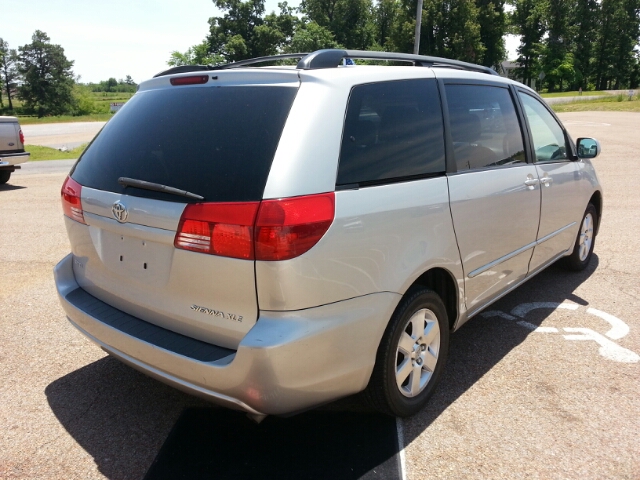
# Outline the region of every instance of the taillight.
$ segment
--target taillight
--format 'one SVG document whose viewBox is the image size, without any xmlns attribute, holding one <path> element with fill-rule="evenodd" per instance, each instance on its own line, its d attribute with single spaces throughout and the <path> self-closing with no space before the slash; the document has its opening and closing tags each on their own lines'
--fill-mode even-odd
<svg viewBox="0 0 640 480">
<path fill-rule="evenodd" d="M 24 145 L 24 135 L 21 129 L 19 131 L 19 138 L 22 145 Z"/>
<path fill-rule="evenodd" d="M 61 193 L 62 203 L 64 215 L 72 219 L 81 223 L 86 224 L 84 218 L 81 200 L 81 192 L 82 186 L 70 177 L 67 177 L 62 187 Z"/>
<path fill-rule="evenodd" d="M 253 224 L 258 210 L 259 202 L 247 202 L 245 203 L 205 203 L 188 205 L 183 212 L 174 242 L 176 248 L 222 256 L 244 259 L 254 259 L 253 236 Z"/>
<path fill-rule="evenodd" d="M 171 78 L 170 83 L 174 86 L 201 84 L 207 83 L 209 79 L 209 75 L 198 75 L 196 76 L 191 76 Z"/>
<path fill-rule="evenodd" d="M 285 260 L 299 256 L 311 249 L 324 235 L 333 221 L 335 212 L 334 192 L 322 194 L 257 202 L 231 203 L 205 203 L 188 205 L 182 215 L 174 242 L 176 248 L 198 252 L 241 259 L 270 261 Z"/>
<path fill-rule="evenodd" d="M 290 259 L 299 256 L 311 249 L 324 235 L 333 221 L 335 212 L 335 205 L 334 192 L 322 194 L 274 200 L 266 200 L 261 203 L 259 212 L 256 220 L 255 233 L 256 240 L 255 255 L 257 260 L 273 261 Z"/>
</svg>

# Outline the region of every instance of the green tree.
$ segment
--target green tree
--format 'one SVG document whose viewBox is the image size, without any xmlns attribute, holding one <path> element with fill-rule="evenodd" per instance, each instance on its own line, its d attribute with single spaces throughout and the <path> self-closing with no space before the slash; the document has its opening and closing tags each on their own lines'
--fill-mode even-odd
<svg viewBox="0 0 640 480">
<path fill-rule="evenodd" d="M 576 72 L 574 64 L 574 58 L 573 53 L 566 52 L 563 57 L 558 59 L 554 62 L 545 66 L 545 78 L 544 80 L 547 86 L 548 91 L 552 92 L 557 90 L 562 91 L 565 87 L 574 83 L 576 78 Z"/>
<path fill-rule="evenodd" d="M 312 52 L 316 50 L 328 48 L 338 48 L 339 44 L 335 40 L 333 34 L 327 29 L 312 21 L 308 23 L 301 25 L 297 28 L 290 45 L 287 47 L 287 51 L 294 53 Z"/>
<path fill-rule="evenodd" d="M 618 28 L 615 22 L 616 4 L 616 0 L 603 0 L 601 4 L 599 19 L 599 28 L 598 41 L 596 53 L 595 66 L 596 70 L 595 75 L 595 83 L 598 89 L 606 89 L 613 72 L 613 65 L 612 61 L 614 57 L 615 43 L 615 38 Z"/>
<path fill-rule="evenodd" d="M 413 51 L 416 19 L 417 0 L 400 0 L 395 2 L 396 7 L 388 36 L 385 45 L 390 51 L 408 53 Z M 430 2 L 428 0 L 423 7 L 421 38 L 421 53 L 431 53 L 433 40 L 431 35 L 432 29 L 430 23 L 431 17 L 424 14 L 428 9 Z"/>
<path fill-rule="evenodd" d="M 635 50 L 635 57 L 633 67 L 631 72 L 630 81 L 629 87 L 633 89 L 637 89 L 640 84 L 640 51 Z"/>
<path fill-rule="evenodd" d="M 4 105 L 1 101 L 2 97 L 2 90 L 4 89 L 7 97 L 9 110 L 13 110 L 12 96 L 12 92 L 16 87 L 16 82 L 19 76 L 19 73 L 17 69 L 17 55 L 16 50 L 9 49 L 9 44 L 0 37 L 0 105 Z"/>
<path fill-rule="evenodd" d="M 375 25 L 375 35 L 374 39 L 375 43 L 385 50 L 389 50 L 390 37 L 399 13 L 399 4 L 397 0 L 379 0 L 378 5 L 374 8 L 373 17 Z"/>
<path fill-rule="evenodd" d="M 288 45 L 292 39 L 298 27 L 304 24 L 296 13 L 297 9 L 290 7 L 286 1 L 277 4 L 280 10 L 279 13 L 272 12 L 265 17 L 265 22 L 266 24 L 278 29 L 282 34 L 284 39 L 284 44 Z"/>
<path fill-rule="evenodd" d="M 224 58 L 219 55 L 211 54 L 209 51 L 209 45 L 206 40 L 201 43 L 193 46 L 183 53 L 176 51 L 171 52 L 170 59 L 166 62 L 170 66 L 197 65 L 216 65 L 224 63 Z"/>
<path fill-rule="evenodd" d="M 516 75 L 523 79 L 523 83 L 530 86 L 532 85 L 532 80 L 537 77 L 540 72 L 540 56 L 543 47 L 542 43 L 542 39 L 545 32 L 544 17 L 546 10 L 546 6 L 545 2 L 539 2 L 535 0 L 511 0 L 511 4 L 514 8 L 509 17 L 509 21 L 511 28 L 511 32 L 521 36 L 521 43 L 517 50 L 518 56 L 516 61 L 518 66 L 515 70 Z"/>
<path fill-rule="evenodd" d="M 473 0 L 450 0 L 442 2 L 444 12 L 442 16 L 444 28 L 444 38 L 445 50 L 439 55 L 451 58 L 477 63 L 481 62 L 484 57 L 486 49 L 481 40 L 481 27 L 478 21 L 478 9 Z"/>
<path fill-rule="evenodd" d="M 421 31 L 420 54 L 431 55 L 473 62 L 481 61 L 486 50 L 481 41 L 478 17 L 479 10 L 473 0 L 425 0 L 423 4 Z M 408 53 L 413 51 L 415 28 L 415 19 L 417 4 L 417 0 L 399 0 L 396 19 L 389 38 L 390 50 Z"/>
<path fill-rule="evenodd" d="M 483 45 L 485 50 L 480 63 L 486 66 L 498 68 L 506 57 L 506 49 L 504 41 L 504 37 L 507 32 L 507 28 L 506 17 L 504 9 L 504 0 L 476 0 L 476 4 L 478 9 L 478 22 L 480 26 L 480 41 Z"/>
<path fill-rule="evenodd" d="M 575 71 L 573 65 L 573 56 L 570 52 L 571 47 L 570 20 L 569 14 L 573 6 L 573 0 L 554 0 L 544 4 L 545 8 L 544 16 L 546 23 L 547 34 L 542 51 L 541 66 L 545 74 L 544 82 L 547 86 L 549 92 L 553 92 L 558 89 L 562 90 L 563 82 L 572 83 L 575 76 Z"/>
<path fill-rule="evenodd" d="M 336 41 L 345 48 L 352 49 L 366 50 L 373 44 L 375 35 L 375 27 L 373 23 L 373 6 L 371 0 L 303 0 L 300 5 L 300 11 L 305 14 L 310 21 L 314 22 L 330 31 L 334 36 Z"/>
<path fill-rule="evenodd" d="M 572 34 L 574 41 L 573 51 L 575 75 L 573 83 L 570 88 L 577 91 L 580 88 L 587 89 L 593 70 L 593 55 L 594 51 L 593 47 L 597 32 L 597 17 L 599 9 L 598 3 L 594 0 L 575 0 L 574 7 L 570 10 Z"/>
<path fill-rule="evenodd" d="M 50 38 L 42 31 L 36 30 L 32 37 L 32 43 L 19 47 L 19 57 L 18 70 L 22 77 L 22 83 L 18 88 L 18 96 L 24 101 L 24 107 L 27 111 L 36 113 L 40 117 L 47 115 L 61 115 L 73 109 L 73 98 L 72 91 L 74 83 L 72 68 L 74 62 L 67 59 L 61 46 L 50 43 Z"/>
<path fill-rule="evenodd" d="M 105 103 L 102 111 L 99 111 L 99 106 L 95 100 L 91 93 L 91 88 L 88 86 L 76 83 L 73 87 L 72 93 L 74 98 L 74 109 L 72 113 L 75 115 L 87 115 L 95 113 L 108 113 L 108 108 L 106 103 Z"/>
<path fill-rule="evenodd" d="M 611 88 L 618 89 L 628 86 L 631 82 L 635 66 L 636 58 L 635 50 L 640 39 L 640 0 L 602 0 L 600 10 L 597 41 L 595 49 L 595 73 L 594 78 L 596 86 L 601 89 Z"/>
<path fill-rule="evenodd" d="M 297 20 L 286 2 L 279 4 L 281 10 L 280 15 L 274 14 L 264 17 L 265 11 L 264 0 L 214 0 L 214 5 L 226 13 L 221 17 L 213 17 L 209 19 L 210 31 L 207 41 L 209 45 L 209 53 L 220 56 L 227 62 L 231 62 L 251 58 L 276 54 L 286 45 L 293 35 L 293 26 Z"/>
<path fill-rule="evenodd" d="M 638 47 L 640 40 L 640 0 L 620 0 L 616 2 L 616 7 L 614 17 L 614 21 L 618 28 L 618 33 L 615 38 L 612 79 L 611 86 L 615 89 L 628 88 L 635 64 L 636 54 L 634 49 Z"/>
<path fill-rule="evenodd" d="M 106 83 L 106 90 L 107 92 L 111 92 L 115 90 L 115 89 L 118 85 L 118 81 L 114 78 L 112 77 L 108 79 Z"/>
</svg>

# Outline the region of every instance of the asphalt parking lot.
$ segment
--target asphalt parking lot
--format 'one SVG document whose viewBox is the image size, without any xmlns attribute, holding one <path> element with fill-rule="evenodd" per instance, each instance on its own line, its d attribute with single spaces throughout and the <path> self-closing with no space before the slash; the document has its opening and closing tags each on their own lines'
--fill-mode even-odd
<svg viewBox="0 0 640 480">
<path fill-rule="evenodd" d="M 443 380 L 428 407 L 419 415 L 400 422 L 406 478 L 441 478 L 640 479 L 640 237 L 640 114 L 621 112 L 560 114 L 573 137 L 590 136 L 600 139 L 604 153 L 594 161 L 604 188 L 604 214 L 591 266 L 577 275 L 552 266 L 477 316 L 452 336 L 449 361 Z M 113 359 L 83 337 L 67 321 L 54 291 L 52 268 L 69 250 L 58 193 L 71 162 L 32 163 L 13 175 L 8 185 L 0 186 L 0 433 L 0 478 L 41 479 L 142 479 L 185 407 L 210 407 L 205 403 L 148 378 Z M 327 408 L 328 412 L 353 409 L 352 401 Z"/>
</svg>

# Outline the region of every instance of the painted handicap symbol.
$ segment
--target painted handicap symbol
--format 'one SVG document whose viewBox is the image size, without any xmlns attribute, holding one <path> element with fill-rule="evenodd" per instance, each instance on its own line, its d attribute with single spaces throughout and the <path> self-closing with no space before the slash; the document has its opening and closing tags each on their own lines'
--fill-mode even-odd
<svg viewBox="0 0 640 480">
<path fill-rule="evenodd" d="M 610 325 L 610 329 L 603 335 L 591 329 L 584 328 L 565 327 L 561 329 L 569 335 L 562 335 L 568 341 L 593 341 L 600 346 L 598 351 L 600 355 L 609 360 L 624 363 L 636 363 L 640 361 L 640 356 L 634 352 L 622 347 L 611 340 L 620 340 L 629 333 L 629 326 L 617 317 L 593 308 L 587 308 L 586 313 L 600 318 Z M 494 310 L 481 313 L 484 318 L 498 317 L 513 321 L 519 325 L 537 333 L 560 333 L 559 328 L 538 326 L 524 320 L 528 313 L 537 309 L 564 309 L 576 311 L 581 307 L 577 304 L 571 303 L 545 302 L 522 303 L 512 309 L 510 313 Z"/>
</svg>

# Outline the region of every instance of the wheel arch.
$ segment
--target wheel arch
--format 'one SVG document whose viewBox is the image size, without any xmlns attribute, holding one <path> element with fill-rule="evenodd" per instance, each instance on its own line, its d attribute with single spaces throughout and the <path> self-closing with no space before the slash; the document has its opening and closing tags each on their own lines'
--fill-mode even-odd
<svg viewBox="0 0 640 480">
<path fill-rule="evenodd" d="M 603 202 L 602 195 L 603 194 L 599 191 L 594 192 L 589 201 L 589 203 L 593 204 L 596 209 L 598 216 L 596 223 L 596 229 L 595 234 L 598 234 L 602 216 Z"/>
<path fill-rule="evenodd" d="M 457 319 L 459 310 L 458 299 L 458 288 L 455 280 L 452 274 L 448 271 L 440 267 L 436 267 L 428 270 L 419 276 L 410 286 L 408 290 L 415 285 L 419 285 L 432 290 L 439 295 L 446 308 L 450 330 L 453 330 L 455 324 Z"/>
</svg>

